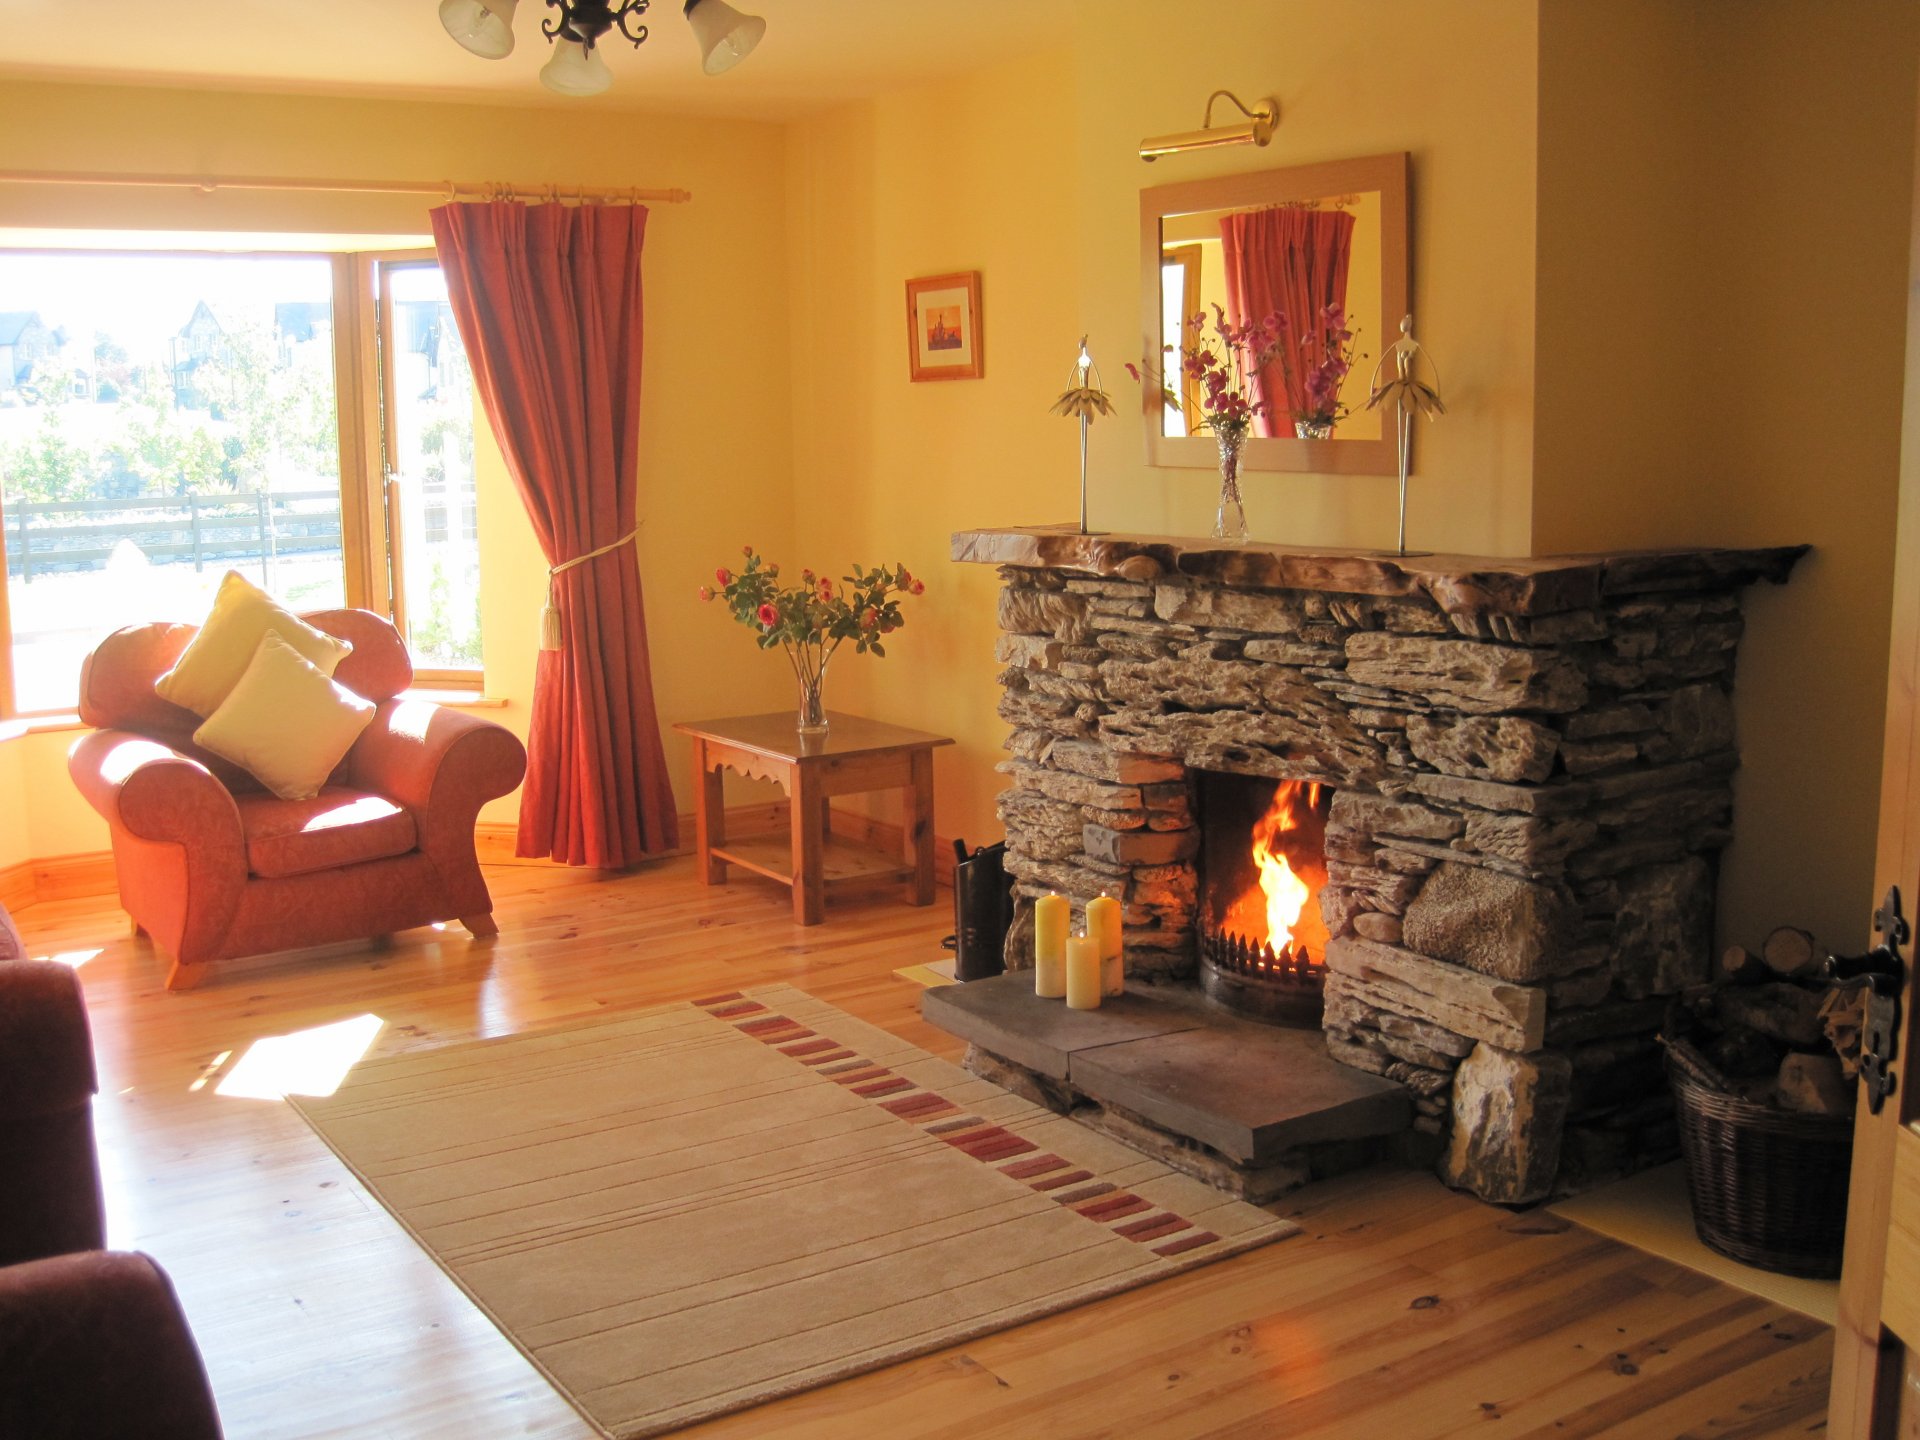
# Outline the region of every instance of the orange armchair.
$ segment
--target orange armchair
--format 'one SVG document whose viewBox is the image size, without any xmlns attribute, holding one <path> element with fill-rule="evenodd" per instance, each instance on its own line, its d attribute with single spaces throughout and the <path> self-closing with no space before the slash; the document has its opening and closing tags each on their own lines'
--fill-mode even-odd
<svg viewBox="0 0 1920 1440">
<path fill-rule="evenodd" d="M 412 682 L 412 664 L 393 625 L 368 611 L 333 609 L 302 618 L 355 646 L 334 674 L 340 684 L 378 705 L 375 717 L 315 800 L 279 800 L 237 767 L 192 745 L 198 717 L 159 698 L 153 688 L 196 632 L 190 625 L 148 624 L 122 630 L 104 640 L 82 667 L 79 717 L 95 729 L 72 746 L 68 768 L 79 790 L 110 825 L 121 904 L 171 962 L 168 988 L 187 989 L 205 977 L 208 962 L 300 946 L 323 945 L 457 918 L 476 938 L 495 934 L 491 900 L 475 854 L 474 828 L 481 805 L 516 788 L 525 773 L 525 749 L 509 730 L 474 716 L 402 696 Z"/>
</svg>

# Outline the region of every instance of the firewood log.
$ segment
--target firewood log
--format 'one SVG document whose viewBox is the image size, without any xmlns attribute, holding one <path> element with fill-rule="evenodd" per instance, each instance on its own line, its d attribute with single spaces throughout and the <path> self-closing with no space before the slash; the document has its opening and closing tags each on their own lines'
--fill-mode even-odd
<svg viewBox="0 0 1920 1440">
<path fill-rule="evenodd" d="M 1790 983 L 1774 982 L 1756 986 L 1722 987 L 1715 993 L 1715 1010 L 1723 1030 L 1745 1027 L 1795 1048 L 1814 1049 L 1827 1044 L 1821 1014 L 1822 994 Z"/>
<path fill-rule="evenodd" d="M 1762 959 L 1744 947 L 1735 945 L 1723 951 L 1720 962 L 1721 978 L 1726 982 L 1738 984 L 1757 984 L 1771 977 L 1772 972 Z"/>
<path fill-rule="evenodd" d="M 1835 1056 L 1795 1053 L 1787 1056 L 1780 1067 L 1775 1099 L 1782 1108 L 1802 1113 L 1825 1115 L 1840 1115 L 1852 1112 L 1854 1101 L 1852 1083 L 1844 1078 L 1840 1062 Z"/>
<path fill-rule="evenodd" d="M 1777 1076 L 1785 1046 L 1753 1029 L 1738 1025 L 1708 1040 L 1701 1047 L 1701 1053 L 1723 1074 L 1733 1079 L 1743 1079 L 1761 1075 Z"/>
<path fill-rule="evenodd" d="M 1761 957 L 1766 966 L 1782 979 L 1809 978 L 1817 973 L 1826 957 L 1809 932 L 1790 926 L 1783 926 L 1772 931 L 1763 942 Z"/>
</svg>

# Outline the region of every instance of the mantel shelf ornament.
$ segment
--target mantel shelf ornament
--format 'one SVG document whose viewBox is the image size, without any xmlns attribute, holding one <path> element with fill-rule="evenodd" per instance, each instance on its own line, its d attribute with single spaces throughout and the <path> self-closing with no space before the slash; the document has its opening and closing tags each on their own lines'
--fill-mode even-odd
<svg viewBox="0 0 1920 1440">
<path fill-rule="evenodd" d="M 1395 555 L 1426 554 L 1431 552 L 1409 552 L 1406 546 L 1406 506 L 1413 416 L 1418 412 L 1430 420 L 1446 411 L 1440 396 L 1437 366 L 1425 348 L 1413 338 L 1413 317 L 1409 312 L 1400 321 L 1400 337 L 1382 356 L 1371 375 L 1367 410 L 1391 405 L 1398 456 L 1398 540 Z M 1420 379 L 1417 372 L 1422 357 L 1434 380 L 1431 385 Z M 1393 362 L 1394 376 L 1383 382 L 1381 374 L 1389 359 Z"/>
</svg>

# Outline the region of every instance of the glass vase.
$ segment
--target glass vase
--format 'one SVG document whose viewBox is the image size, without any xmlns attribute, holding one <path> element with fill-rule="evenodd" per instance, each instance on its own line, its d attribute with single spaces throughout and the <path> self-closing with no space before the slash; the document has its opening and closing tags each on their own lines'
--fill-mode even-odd
<svg viewBox="0 0 1920 1440">
<path fill-rule="evenodd" d="M 824 683 L 827 667 L 824 660 L 811 675 L 802 670 L 799 674 L 799 691 L 797 717 L 797 729 L 801 735 L 818 735 L 826 732 L 830 726 L 824 704 Z"/>
<path fill-rule="evenodd" d="M 1294 423 L 1296 438 L 1320 440 L 1331 439 L 1335 428 L 1335 420 L 1323 418 L 1298 418 Z"/>
<path fill-rule="evenodd" d="M 1219 504 L 1213 529 L 1214 538 L 1237 541 L 1244 540 L 1249 536 L 1240 487 L 1239 474 L 1242 455 L 1247 438 L 1247 431 L 1244 427 L 1216 430 L 1221 484 Z"/>
</svg>

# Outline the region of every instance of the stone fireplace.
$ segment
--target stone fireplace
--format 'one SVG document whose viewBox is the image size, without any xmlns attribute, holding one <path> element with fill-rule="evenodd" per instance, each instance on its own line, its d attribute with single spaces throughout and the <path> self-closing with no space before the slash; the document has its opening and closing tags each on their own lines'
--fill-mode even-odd
<svg viewBox="0 0 1920 1440">
<path fill-rule="evenodd" d="M 1018 900 L 1008 967 L 1030 966 L 1031 901 L 1046 892 L 1122 899 L 1130 989 L 1186 1006 L 1197 989 L 1247 1014 L 1312 1026 L 1332 1061 L 1388 1083 L 1411 1126 L 1401 1147 L 1483 1198 L 1517 1204 L 1580 1188 L 1672 1153 L 1672 1120 L 1655 1039 L 1669 995 L 1708 975 L 1717 853 L 1730 839 L 1735 754 L 1731 694 L 1745 585 L 1784 580 L 1803 548 L 1533 558 L 1391 557 L 1045 529 L 962 532 L 954 538 L 955 559 L 1001 566 L 1000 713 L 1010 727 L 1001 810 Z M 1277 781 L 1294 815 L 1275 848 L 1312 890 L 1317 911 L 1275 943 L 1243 922 L 1252 847 L 1236 837 L 1273 807 Z M 965 1029 L 984 1071 L 1002 1079 L 1006 1055 Z M 1068 1110 L 1087 1099 L 1070 1080 L 1054 1098 Z M 1174 1124 L 1175 1143 L 1210 1143 Z"/>
</svg>

